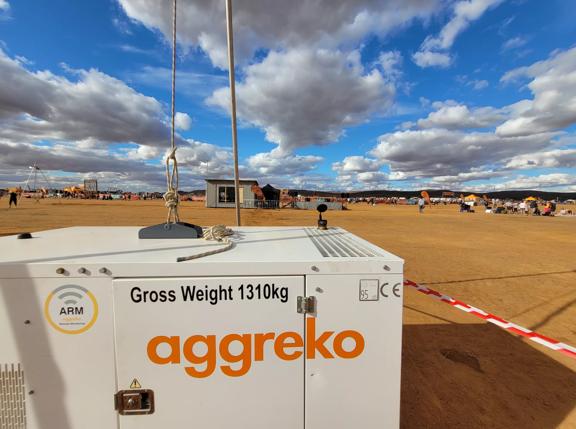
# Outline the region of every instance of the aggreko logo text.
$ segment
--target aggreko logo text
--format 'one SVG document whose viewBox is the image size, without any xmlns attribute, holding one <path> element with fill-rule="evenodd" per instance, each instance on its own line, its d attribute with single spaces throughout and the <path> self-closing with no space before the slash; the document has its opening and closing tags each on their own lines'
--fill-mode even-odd
<svg viewBox="0 0 576 429">
<path fill-rule="evenodd" d="M 190 376 L 197 378 L 206 378 L 213 374 L 218 364 L 217 353 L 225 363 L 218 366 L 225 375 L 232 377 L 239 377 L 247 374 L 251 367 L 253 361 L 262 361 L 266 358 L 264 350 L 266 342 L 272 342 L 275 355 L 282 360 L 289 361 L 300 358 L 304 353 L 304 340 L 301 335 L 296 332 L 288 331 L 277 335 L 273 332 L 250 334 L 228 334 L 218 341 L 215 335 L 194 335 L 185 339 L 183 345 L 180 336 L 156 336 L 149 341 L 147 347 L 147 354 L 150 361 L 158 365 L 175 364 L 182 364 L 182 354 L 185 361 L 184 371 Z M 316 335 L 316 318 L 306 318 L 306 359 L 315 359 L 317 354 L 326 359 L 333 359 L 337 357 L 345 359 L 355 358 L 362 354 L 365 346 L 364 337 L 359 332 L 352 330 L 345 330 L 334 335 L 335 331 L 325 331 Z M 201 354 L 194 353 L 195 344 L 203 344 L 206 351 Z M 241 351 L 233 354 L 230 349 L 233 343 L 241 344 Z M 349 350 L 344 349 L 344 342 L 347 338 L 355 344 L 353 348 Z M 159 352 L 167 350 L 168 354 Z"/>
</svg>

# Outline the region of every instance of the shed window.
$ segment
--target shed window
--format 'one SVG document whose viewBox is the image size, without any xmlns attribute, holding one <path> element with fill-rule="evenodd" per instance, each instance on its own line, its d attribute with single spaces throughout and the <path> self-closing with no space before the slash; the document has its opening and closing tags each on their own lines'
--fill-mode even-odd
<svg viewBox="0 0 576 429">
<path fill-rule="evenodd" d="M 221 203 L 234 203 L 235 201 L 235 193 L 234 186 L 230 186 L 222 185 L 218 187 L 218 202 Z"/>
</svg>

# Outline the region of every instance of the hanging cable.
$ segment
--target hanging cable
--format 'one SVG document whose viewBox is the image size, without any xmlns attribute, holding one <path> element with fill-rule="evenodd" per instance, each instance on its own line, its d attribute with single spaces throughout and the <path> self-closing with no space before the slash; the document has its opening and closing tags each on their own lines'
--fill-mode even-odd
<svg viewBox="0 0 576 429">
<path fill-rule="evenodd" d="M 167 156 L 166 161 L 167 192 L 164 195 L 165 205 L 168 209 L 167 224 L 180 222 L 178 210 L 179 200 L 178 188 L 179 186 L 178 165 L 176 157 L 175 126 L 175 96 L 176 74 L 176 45 L 177 41 L 176 30 L 177 4 L 177 0 L 173 0 L 173 22 L 172 45 L 173 50 L 172 55 L 172 73 L 171 104 L 171 149 Z"/>
</svg>

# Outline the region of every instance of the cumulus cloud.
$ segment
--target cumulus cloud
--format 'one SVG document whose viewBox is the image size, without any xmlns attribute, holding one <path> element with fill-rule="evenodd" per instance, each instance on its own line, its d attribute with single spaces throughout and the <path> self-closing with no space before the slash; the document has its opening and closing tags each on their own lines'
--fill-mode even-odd
<svg viewBox="0 0 576 429">
<path fill-rule="evenodd" d="M 280 151 L 287 153 L 301 147 L 335 142 L 342 135 L 344 128 L 365 122 L 371 115 L 384 112 L 391 105 L 395 88 L 386 81 L 379 70 L 366 71 L 362 65 L 358 53 L 346 54 L 342 52 L 301 48 L 283 52 L 272 52 L 260 63 L 252 65 L 246 69 L 246 78 L 236 86 L 237 93 L 238 115 L 241 120 L 261 128 L 265 131 L 267 140 L 277 144 Z M 207 104 L 227 110 L 229 106 L 229 92 L 227 86 L 217 90 L 207 100 Z"/>
<path fill-rule="evenodd" d="M 175 128 L 184 131 L 188 130 L 191 128 L 192 120 L 190 116 L 186 113 L 178 112 L 176 112 L 175 117 Z"/>
<path fill-rule="evenodd" d="M 341 162 L 336 162 L 332 164 L 332 169 L 337 172 L 341 174 L 346 173 L 350 173 L 373 172 L 377 171 L 381 168 L 382 164 L 378 160 L 364 157 L 362 156 L 349 156 L 344 158 Z"/>
<path fill-rule="evenodd" d="M 47 71 L 31 72 L 18 60 L 10 58 L 0 49 L 0 73 L 2 80 L 0 87 L 0 139 L 11 141 L 61 140 L 74 141 L 92 139 L 103 142 L 135 142 L 146 145 L 159 146 L 165 145 L 169 136 L 164 114 L 161 104 L 153 98 L 145 96 L 135 91 L 123 82 L 96 70 L 82 70 L 74 71 L 77 80 L 73 81 Z"/>
<path fill-rule="evenodd" d="M 345 44 L 353 44 L 369 34 L 386 35 L 391 31 L 416 19 L 427 19 L 443 5 L 440 0 L 296 0 L 271 3 L 267 0 L 251 0 L 234 3 L 235 53 L 240 64 L 246 64 L 257 50 L 312 46 L 332 49 Z M 225 2 L 219 0 L 179 1 L 178 34 L 179 42 L 185 46 L 200 47 L 217 67 L 227 68 L 227 59 L 225 21 Z M 129 17 L 154 30 L 158 30 L 167 37 L 171 38 L 172 12 L 165 2 L 154 0 L 117 0 Z"/>
<path fill-rule="evenodd" d="M 469 107 L 451 100 L 432 104 L 437 109 L 430 113 L 427 118 L 418 120 L 417 123 L 418 127 L 423 128 L 467 129 L 468 128 L 484 128 L 493 126 L 505 119 L 506 117 L 502 109 L 497 109 L 490 107 L 469 108 Z"/>
<path fill-rule="evenodd" d="M 382 162 L 376 159 L 359 156 L 349 156 L 340 161 L 332 164 L 332 170 L 337 173 L 337 183 L 345 189 L 351 190 L 356 188 L 367 189 L 365 188 L 373 189 L 379 187 L 388 187 L 389 175 L 381 171 Z"/>
<path fill-rule="evenodd" d="M 497 133 L 502 136 L 524 136 L 539 133 L 545 133 L 564 128 L 576 123 L 576 47 L 565 51 L 558 51 L 553 53 L 550 58 L 527 67 L 518 68 L 507 73 L 502 77 L 501 82 L 508 83 L 523 78 L 531 79 L 527 86 L 533 94 L 533 99 L 517 103 L 517 114 L 502 124 L 497 129 Z"/>
<path fill-rule="evenodd" d="M 457 187 L 466 182 L 482 180 L 488 180 L 504 176 L 505 172 L 502 171 L 492 170 L 472 169 L 472 171 L 459 173 L 454 175 L 438 176 L 431 177 L 429 184 L 436 187 Z"/>
<path fill-rule="evenodd" d="M 386 134 L 380 137 L 378 145 L 369 153 L 379 160 L 390 164 L 393 171 L 399 171 L 419 177 L 428 177 L 448 175 L 454 175 L 487 165 L 502 162 L 520 154 L 536 152 L 544 149 L 549 145 L 555 134 L 540 134 L 532 136 L 514 137 L 502 137 L 490 132 L 466 132 L 443 129 L 427 129 L 423 130 L 409 130 Z"/>
<path fill-rule="evenodd" d="M 505 168 L 514 169 L 550 168 L 572 168 L 576 167 L 576 149 L 555 149 L 555 150 L 526 154 L 517 156 L 508 161 Z"/>
<path fill-rule="evenodd" d="M 262 176 L 271 176 L 290 175 L 306 173 L 314 170 L 323 159 L 322 157 L 307 155 L 284 154 L 278 151 L 273 151 L 269 153 L 258 153 L 248 158 L 246 164 L 247 174 Z"/>
<path fill-rule="evenodd" d="M 402 56 L 398 51 L 384 52 L 370 70 L 364 70 L 358 52 L 351 49 L 368 35 L 384 36 L 416 19 L 426 20 L 443 6 L 442 0 L 297 0 L 289 2 L 275 2 L 273 6 L 266 0 L 252 0 L 235 4 L 234 17 L 236 59 L 241 68 L 243 80 L 237 84 L 238 116 L 242 122 L 264 129 L 267 140 L 276 144 L 282 153 L 291 154 L 295 149 L 310 145 L 321 145 L 337 141 L 347 127 L 357 125 L 386 110 L 392 103 L 394 86 L 401 77 Z M 227 68 L 227 58 L 224 3 L 218 0 L 188 1 L 179 2 L 178 40 L 181 46 L 199 48 L 207 54 L 213 65 L 223 69 Z M 165 3 L 154 0 L 118 0 L 128 17 L 170 38 L 172 22 L 171 10 Z M 228 88 L 223 85 L 206 100 L 209 105 L 228 110 Z M 149 70 L 136 79 L 148 79 Z"/>
<path fill-rule="evenodd" d="M 21 60 L 10 58 L 0 49 L 0 74 L 4 82 L 0 87 L 0 168 L 16 170 L 37 163 L 45 170 L 66 172 L 79 181 L 83 175 L 99 175 L 103 178 L 131 179 L 126 185 L 143 184 L 154 187 L 163 184 L 163 164 L 154 160 L 162 155 L 169 142 L 169 129 L 166 115 L 160 102 L 135 91 L 123 82 L 96 70 L 75 70 L 68 68 L 66 72 L 73 75 L 74 80 L 45 71 L 31 72 Z M 230 155 L 228 150 L 213 145 L 183 139 L 178 136 L 180 164 L 185 167 L 181 175 L 193 181 L 200 177 L 217 175 L 230 170 Z M 191 119 L 186 113 L 177 113 L 176 126 L 183 131 L 191 127 Z"/>
<path fill-rule="evenodd" d="M 206 143 L 189 139 L 180 144 L 177 151 L 178 163 L 182 166 L 191 174 L 201 177 L 215 177 L 225 175 L 229 175 L 232 170 L 232 154 L 229 149 L 220 147 Z"/>
<path fill-rule="evenodd" d="M 534 176 L 519 176 L 511 180 L 493 185 L 489 187 L 481 186 L 483 188 L 490 190 L 506 190 L 510 189 L 519 190 L 525 189 L 527 190 L 536 189 L 559 188 L 565 189 L 568 187 L 574 187 L 576 184 L 576 176 L 572 174 L 562 173 L 553 173 Z"/>
<path fill-rule="evenodd" d="M 0 166 L 13 169 L 22 168 L 26 169 L 37 162 L 43 170 L 50 170 L 83 173 L 99 171 L 118 172 L 116 173 L 142 171 L 151 168 L 140 160 L 121 159 L 103 150 L 85 150 L 79 149 L 72 144 L 56 144 L 45 146 L 38 146 L 26 143 L 12 143 L 0 142 Z"/>
<path fill-rule="evenodd" d="M 362 172 L 357 175 L 357 181 L 367 184 L 381 184 L 384 182 L 388 181 L 388 176 L 385 172 L 372 171 L 368 172 Z"/>
<path fill-rule="evenodd" d="M 480 18 L 489 9 L 495 7 L 505 0 L 461 0 L 454 4 L 453 15 L 449 22 L 443 27 L 438 36 L 428 36 L 422 44 L 419 51 L 413 55 L 413 59 L 416 64 L 421 67 L 448 67 L 452 61 L 450 56 L 446 51 L 450 49 L 454 43 L 458 35 L 462 32 L 474 21 Z"/>
<path fill-rule="evenodd" d="M 7 0 L 0 0 L 0 11 L 7 11 L 10 7 L 10 6 Z"/>
</svg>

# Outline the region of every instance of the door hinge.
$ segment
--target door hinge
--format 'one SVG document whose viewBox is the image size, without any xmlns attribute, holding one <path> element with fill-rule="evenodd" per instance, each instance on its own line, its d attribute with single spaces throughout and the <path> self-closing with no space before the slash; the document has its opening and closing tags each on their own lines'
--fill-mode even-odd
<svg viewBox="0 0 576 429">
<path fill-rule="evenodd" d="M 316 298 L 313 296 L 306 296 L 308 297 L 301 296 L 297 296 L 297 312 L 301 314 L 308 314 L 315 313 L 316 309 Z"/>
</svg>

